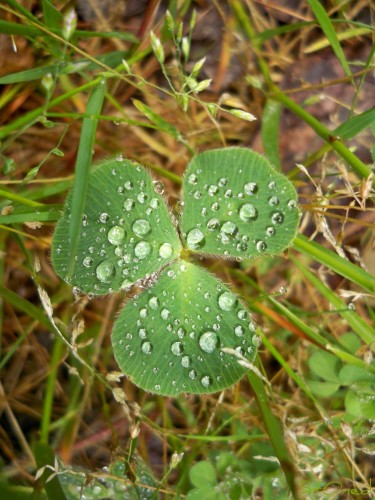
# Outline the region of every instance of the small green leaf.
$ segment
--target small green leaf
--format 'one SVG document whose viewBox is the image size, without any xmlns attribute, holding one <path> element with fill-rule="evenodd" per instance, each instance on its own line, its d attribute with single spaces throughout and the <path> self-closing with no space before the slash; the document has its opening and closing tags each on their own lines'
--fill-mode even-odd
<svg viewBox="0 0 375 500">
<path fill-rule="evenodd" d="M 193 485 L 199 488 L 202 488 L 210 486 L 215 486 L 217 483 L 216 471 L 212 464 L 208 461 L 202 461 L 197 463 L 190 469 L 189 474 L 189 478 Z"/>
<path fill-rule="evenodd" d="M 337 383 L 339 382 L 338 373 L 341 363 L 339 359 L 334 355 L 324 351 L 317 351 L 308 359 L 308 364 L 313 373 L 317 375 L 324 380 L 330 382 Z"/>
<path fill-rule="evenodd" d="M 163 198 L 155 189 L 152 179 L 145 169 L 132 161 L 124 160 L 120 158 L 107 161 L 95 169 L 89 174 L 86 203 L 84 207 L 76 256 L 76 264 L 72 280 L 68 278 L 68 268 L 71 257 L 71 241 L 69 235 L 69 228 L 71 211 L 72 193 L 68 196 L 62 217 L 57 225 L 52 244 L 52 259 L 55 270 L 63 279 L 87 293 L 102 294 L 128 287 L 133 283 L 150 275 L 178 256 L 180 251 L 180 243 Z"/>
<path fill-rule="evenodd" d="M 338 383 L 328 382 L 323 382 L 310 380 L 306 382 L 314 394 L 320 397 L 329 397 L 333 395 L 338 389 L 339 388 L 339 384 Z"/>
<path fill-rule="evenodd" d="M 197 155 L 191 161 L 185 174 L 183 184 L 185 204 L 181 222 L 183 237 L 187 247 L 196 252 L 242 258 L 249 258 L 267 254 L 276 254 L 282 252 L 291 242 L 296 234 L 299 221 L 299 212 L 297 206 L 297 196 L 294 186 L 281 174 L 275 171 L 266 158 L 248 149 L 242 148 L 227 148 L 208 151 Z"/>
<path fill-rule="evenodd" d="M 342 385 L 350 385 L 354 383 L 364 381 L 371 382 L 375 383 L 375 373 L 370 373 L 365 369 L 358 366 L 350 365 L 346 365 L 339 371 L 339 380 Z"/>
<path fill-rule="evenodd" d="M 248 371 L 238 363 L 238 359 L 235 355 L 222 352 L 222 348 L 232 348 L 252 362 L 255 356 L 257 340 L 254 336 L 255 327 L 247 311 L 236 295 L 219 280 L 200 267 L 182 260 L 177 260 L 161 273 L 156 282 L 149 288 L 127 303 L 115 323 L 112 335 L 112 341 L 115 357 L 122 371 L 138 386 L 148 391 L 170 396 L 175 396 L 182 393 L 209 393 L 221 390 L 235 383 Z"/>
<path fill-rule="evenodd" d="M 360 397 L 352 390 L 348 390 L 348 391 L 345 396 L 345 407 L 347 412 L 354 416 L 361 416 L 362 414 L 360 401 Z"/>
</svg>

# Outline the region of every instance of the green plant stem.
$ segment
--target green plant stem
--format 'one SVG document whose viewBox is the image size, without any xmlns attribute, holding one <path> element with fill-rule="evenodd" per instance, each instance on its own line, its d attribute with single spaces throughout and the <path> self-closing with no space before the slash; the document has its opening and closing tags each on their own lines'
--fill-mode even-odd
<svg viewBox="0 0 375 500">
<path fill-rule="evenodd" d="M 43 206 L 43 204 L 29 199 L 15 193 L 6 190 L 0 189 L 0 197 L 17 202 L 21 204 L 26 205 L 32 207 L 39 207 Z"/>
</svg>

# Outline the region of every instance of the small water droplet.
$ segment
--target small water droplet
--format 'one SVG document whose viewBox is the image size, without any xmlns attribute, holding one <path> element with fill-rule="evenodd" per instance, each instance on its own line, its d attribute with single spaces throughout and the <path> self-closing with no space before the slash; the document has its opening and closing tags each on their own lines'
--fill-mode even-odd
<svg viewBox="0 0 375 500">
<path fill-rule="evenodd" d="M 136 236 L 141 237 L 146 235 L 150 233 L 151 231 L 151 227 L 150 222 L 144 219 L 138 219 L 136 220 L 135 220 L 132 226 L 132 229 Z"/>
<path fill-rule="evenodd" d="M 187 243 L 190 248 L 194 250 L 198 249 L 204 246 L 205 242 L 205 240 L 203 232 L 199 229 L 197 228 L 193 228 L 195 229 L 190 230 L 187 235 Z"/>
<path fill-rule="evenodd" d="M 84 258 L 82 263 L 83 263 L 84 266 L 88 268 L 89 267 L 93 264 L 93 260 L 92 258 L 87 256 L 87 257 Z"/>
<path fill-rule="evenodd" d="M 143 203 L 142 204 L 146 202 L 147 198 L 147 194 L 143 192 L 142 192 L 137 195 L 137 201 L 138 199 L 139 203 Z"/>
<path fill-rule="evenodd" d="M 247 195 L 253 195 L 257 193 L 258 189 L 258 185 L 254 182 L 249 182 L 244 185 L 244 190 Z"/>
<path fill-rule="evenodd" d="M 210 185 L 208 188 L 208 194 L 211 196 L 215 196 L 217 194 L 218 190 L 218 186 L 214 185 Z"/>
<path fill-rule="evenodd" d="M 106 213 L 101 213 L 99 217 L 99 221 L 102 223 L 106 223 L 109 219 L 110 218 L 108 214 Z"/>
<path fill-rule="evenodd" d="M 122 227 L 118 226 L 114 226 L 109 230 L 108 235 L 108 240 L 111 244 L 116 245 L 120 245 L 123 240 L 125 236 L 125 231 Z"/>
<path fill-rule="evenodd" d="M 190 367 L 191 361 L 190 357 L 185 355 L 181 359 L 181 365 L 186 368 Z"/>
<path fill-rule="evenodd" d="M 239 216 L 241 220 L 245 222 L 254 221 L 258 218 L 258 212 L 256 208 L 252 204 L 246 203 L 239 208 Z"/>
<path fill-rule="evenodd" d="M 237 226 L 232 222 L 230 221 L 223 223 L 220 230 L 227 235 L 232 236 L 236 234 L 238 230 Z"/>
<path fill-rule="evenodd" d="M 152 350 L 153 350 L 153 346 L 152 346 L 151 342 L 147 341 L 143 341 L 145 342 L 142 342 L 141 347 L 142 352 L 146 354 L 151 354 Z"/>
<path fill-rule="evenodd" d="M 269 198 L 268 202 L 270 206 L 277 206 L 279 203 L 279 199 L 275 196 L 273 196 Z"/>
<path fill-rule="evenodd" d="M 237 244 L 236 247 L 238 251 L 244 252 L 248 249 L 248 245 L 244 242 L 241 242 Z"/>
<path fill-rule="evenodd" d="M 238 301 L 236 296 L 233 293 L 229 292 L 224 292 L 219 296 L 218 303 L 220 308 L 225 311 L 231 311 L 236 306 Z"/>
<path fill-rule="evenodd" d="M 149 298 L 149 302 L 148 302 L 151 309 L 155 310 L 157 309 L 159 305 L 159 301 L 157 297 L 156 296 Z"/>
<path fill-rule="evenodd" d="M 121 290 L 122 289 L 126 291 L 130 289 L 134 282 L 128 279 L 126 279 L 122 282 L 121 286 Z"/>
<path fill-rule="evenodd" d="M 156 198 L 152 198 L 150 202 L 150 207 L 153 209 L 155 209 L 159 207 L 160 203 L 158 199 Z"/>
<path fill-rule="evenodd" d="M 189 374 L 189 376 L 192 380 L 196 379 L 197 375 L 196 371 L 194 370 L 190 370 L 188 376 Z"/>
<path fill-rule="evenodd" d="M 173 342 L 171 345 L 171 350 L 172 354 L 177 355 L 175 356 L 180 356 L 183 352 L 183 346 L 182 342 L 176 341 L 178 342 Z"/>
<path fill-rule="evenodd" d="M 199 345 L 202 350 L 208 353 L 212 353 L 216 349 L 218 342 L 218 337 L 216 333 L 215 332 L 207 331 L 200 336 L 199 341 Z"/>
<path fill-rule="evenodd" d="M 210 377 L 208 376 L 203 376 L 201 380 L 201 383 L 203 387 L 208 388 L 212 383 L 212 381 Z"/>
<path fill-rule="evenodd" d="M 158 384 L 157 383 L 154 387 L 155 391 L 159 391 L 160 389 L 160 385 Z"/>
<path fill-rule="evenodd" d="M 194 198 L 196 199 L 200 199 L 202 196 L 202 195 L 201 191 L 197 190 L 193 193 Z"/>
<path fill-rule="evenodd" d="M 211 209 L 214 211 L 218 211 L 220 208 L 220 207 L 219 203 L 215 202 L 211 205 Z"/>
<path fill-rule="evenodd" d="M 194 174 L 190 174 L 188 178 L 188 180 L 189 184 L 194 185 L 196 185 L 198 181 L 198 179 L 196 175 Z"/>
<path fill-rule="evenodd" d="M 207 222 L 206 226 L 209 231 L 214 231 L 218 229 L 220 225 L 220 223 L 218 219 L 216 218 L 212 218 Z"/>
<path fill-rule="evenodd" d="M 224 187 L 227 183 L 227 178 L 220 178 L 218 182 L 218 183 L 220 187 Z"/>
<path fill-rule="evenodd" d="M 261 240 L 260 240 L 256 242 L 256 250 L 260 253 L 264 252 L 267 248 L 267 246 L 265 242 Z"/>
<path fill-rule="evenodd" d="M 276 183 L 274 181 L 270 181 L 268 185 L 268 188 L 273 190 L 274 189 L 276 188 Z"/>
<path fill-rule="evenodd" d="M 233 191 L 230 189 L 229 189 L 225 191 L 224 196 L 227 198 L 231 198 L 233 195 Z"/>
<path fill-rule="evenodd" d="M 277 225 L 281 225 L 284 221 L 284 216 L 282 212 L 278 211 L 277 212 L 273 212 L 271 215 L 271 220 L 272 224 Z"/>
<path fill-rule="evenodd" d="M 353 311 L 354 309 L 355 311 L 356 307 L 354 303 L 352 302 L 351 301 L 348 305 L 348 309 Z"/>
<path fill-rule="evenodd" d="M 96 275 L 99 280 L 100 281 L 104 283 L 108 283 L 112 281 L 115 275 L 116 270 L 114 264 L 108 260 L 105 260 L 98 265 L 96 269 Z"/>
<path fill-rule="evenodd" d="M 146 241 L 141 241 L 135 246 L 134 250 L 136 257 L 137 257 L 142 260 L 146 258 L 150 255 L 151 251 L 151 244 Z"/>
<path fill-rule="evenodd" d="M 145 329 L 146 328 L 141 328 L 138 330 L 138 334 L 141 339 L 145 339 L 147 337 L 147 333 Z"/>
<path fill-rule="evenodd" d="M 242 320 L 246 318 L 246 311 L 242 309 L 238 311 L 237 316 L 238 318 Z"/>
<path fill-rule="evenodd" d="M 276 231 L 274 227 L 270 226 L 266 228 L 266 234 L 267 236 L 271 236 L 275 235 Z"/>
<path fill-rule="evenodd" d="M 161 313 L 161 317 L 163 320 L 167 320 L 170 316 L 170 311 L 168 309 L 164 308 L 165 309 L 162 309 Z"/>
<path fill-rule="evenodd" d="M 124 185 L 124 188 L 127 190 L 132 190 L 133 188 L 133 183 L 130 181 L 126 181 Z"/>
<path fill-rule="evenodd" d="M 166 242 L 161 245 L 159 249 L 159 256 L 164 259 L 170 258 L 171 257 L 173 253 L 173 249 L 171 244 Z"/>
<path fill-rule="evenodd" d="M 153 181 L 153 183 L 154 191 L 159 194 L 163 194 L 164 192 L 164 186 L 162 182 L 160 181 Z"/>
<path fill-rule="evenodd" d="M 134 206 L 135 205 L 135 201 L 133 199 L 129 198 L 127 198 L 124 202 L 123 207 L 126 211 L 130 212 Z"/>
<path fill-rule="evenodd" d="M 289 200 L 287 205 L 290 210 L 291 208 L 291 210 L 296 208 L 297 206 L 297 202 L 294 200 Z"/>
<path fill-rule="evenodd" d="M 236 336 L 240 337 L 244 335 L 245 331 L 244 327 L 241 325 L 237 325 L 234 330 Z"/>
</svg>

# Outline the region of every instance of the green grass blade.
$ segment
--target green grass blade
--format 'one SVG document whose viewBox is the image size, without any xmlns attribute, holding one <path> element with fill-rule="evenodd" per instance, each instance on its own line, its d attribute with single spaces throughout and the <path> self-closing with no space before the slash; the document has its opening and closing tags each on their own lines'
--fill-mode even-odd
<svg viewBox="0 0 375 500">
<path fill-rule="evenodd" d="M 48 28 L 57 29 L 60 27 L 62 20 L 62 15 L 60 11 L 54 6 L 50 0 L 42 0 L 43 13 L 45 24 Z"/>
<path fill-rule="evenodd" d="M 2 34 L 19 35 L 27 37 L 34 37 L 40 34 L 42 32 L 38 28 L 27 26 L 17 23 L 10 22 L 8 21 L 0 20 L 0 33 Z"/>
<path fill-rule="evenodd" d="M 352 117 L 345 122 L 334 130 L 334 134 L 345 139 L 350 139 L 354 137 L 358 134 L 363 130 L 375 123 L 375 107 L 374 107 L 362 113 Z"/>
<path fill-rule="evenodd" d="M 179 141 L 183 140 L 181 134 L 177 129 L 177 128 L 172 125 L 161 117 L 161 116 L 154 112 L 151 108 L 140 101 L 136 99 L 133 99 L 133 103 L 136 108 L 145 116 L 152 122 L 156 125 L 158 129 L 163 131 L 167 133 Z"/>
<path fill-rule="evenodd" d="M 44 206 L 39 209 L 34 211 L 20 210 L 16 210 L 12 213 L 8 215 L 0 216 L 0 224 L 4 225 L 7 224 L 21 223 L 32 222 L 54 222 L 58 220 L 61 216 L 61 211 L 56 209 L 52 206 Z"/>
<path fill-rule="evenodd" d="M 89 172 L 91 164 L 96 131 L 98 121 L 95 115 L 99 115 L 101 111 L 104 99 L 106 88 L 106 84 L 105 80 L 101 80 L 98 86 L 94 88 L 88 101 L 87 112 L 93 117 L 84 119 L 83 122 L 76 163 L 75 176 L 72 193 L 72 203 L 69 233 L 71 244 L 71 259 L 70 261 L 68 275 L 73 275 L 75 264 L 75 256 L 77 252 L 81 230 L 83 210 L 85 205 L 87 190 L 89 179 Z"/>
<path fill-rule="evenodd" d="M 4 286 L 5 285 L 0 284 L 0 295 L 14 307 L 18 310 L 23 312 L 30 317 L 35 319 L 42 325 L 47 328 L 50 328 L 51 326 L 50 322 L 44 312 L 40 309 L 28 301 Z"/>
<path fill-rule="evenodd" d="M 344 70 L 347 76 L 351 76 L 351 72 L 347 61 L 330 19 L 325 9 L 318 0 L 307 0 L 322 30 L 327 38 L 332 48 Z"/>
<path fill-rule="evenodd" d="M 51 469 L 46 468 L 44 472 L 41 477 L 41 479 L 49 500 L 67 500 L 57 475 L 50 480 L 48 480 L 53 473 Z M 36 463 L 38 468 L 44 467 L 48 465 L 54 468 L 55 466 L 55 457 L 54 453 L 52 449 L 47 443 L 41 442 L 37 442 L 34 447 L 34 454 Z"/>
<path fill-rule="evenodd" d="M 281 170 L 281 164 L 279 150 L 279 130 L 281 113 L 282 107 L 280 103 L 271 99 L 267 99 L 265 107 L 263 111 L 261 131 L 263 147 L 266 155 L 274 167 L 279 171 Z"/>
<path fill-rule="evenodd" d="M 291 246 L 296 250 L 323 264 L 340 275 L 359 285 L 360 286 L 371 293 L 375 293 L 375 278 L 363 269 L 342 258 L 332 251 L 315 242 L 311 241 L 303 235 L 298 235 Z"/>
</svg>

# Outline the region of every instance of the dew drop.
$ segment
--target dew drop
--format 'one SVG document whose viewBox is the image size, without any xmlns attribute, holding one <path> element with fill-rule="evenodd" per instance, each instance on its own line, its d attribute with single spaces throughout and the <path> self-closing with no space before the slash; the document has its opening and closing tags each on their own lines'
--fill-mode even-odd
<svg viewBox="0 0 375 500">
<path fill-rule="evenodd" d="M 203 233 L 200 229 L 197 228 L 191 229 L 187 235 L 187 243 L 190 248 L 194 250 L 198 249 L 204 246 L 205 242 L 204 234 Z"/>
<path fill-rule="evenodd" d="M 238 311 L 237 316 L 238 318 L 242 320 L 246 318 L 246 311 L 242 309 Z"/>
<path fill-rule="evenodd" d="M 126 211 L 130 212 L 131 211 L 135 204 L 134 200 L 130 198 L 127 198 L 124 202 L 123 207 Z"/>
<path fill-rule="evenodd" d="M 146 235 L 150 233 L 151 231 L 151 226 L 149 222 L 147 220 L 143 219 L 138 219 L 136 220 L 135 220 L 132 226 L 132 229 L 136 236 L 141 237 Z"/>
<path fill-rule="evenodd" d="M 244 335 L 245 331 L 244 327 L 241 325 L 237 325 L 234 330 L 236 336 L 241 337 Z"/>
<path fill-rule="evenodd" d="M 199 345 L 202 350 L 208 353 L 212 353 L 216 349 L 218 342 L 218 337 L 216 333 L 215 332 L 207 331 L 200 336 L 199 341 Z"/>
<path fill-rule="evenodd" d="M 154 191 L 159 194 L 163 194 L 164 192 L 164 186 L 162 182 L 158 181 L 154 181 L 153 183 Z"/>
<path fill-rule="evenodd" d="M 108 240 L 111 244 L 116 245 L 120 245 L 123 240 L 125 236 L 125 232 L 123 228 L 119 226 L 114 226 L 109 230 L 108 235 Z"/>
<path fill-rule="evenodd" d="M 132 190 L 133 188 L 133 183 L 130 181 L 126 181 L 124 185 L 124 188 L 127 190 Z"/>
<path fill-rule="evenodd" d="M 164 308 L 165 309 L 162 309 L 161 313 L 161 317 L 163 320 L 167 320 L 170 316 L 170 311 L 168 309 Z"/>
<path fill-rule="evenodd" d="M 196 379 L 197 375 L 196 371 L 194 370 L 190 370 L 188 374 L 189 376 L 192 380 Z"/>
<path fill-rule="evenodd" d="M 161 245 L 159 249 L 159 256 L 164 259 L 170 258 L 171 257 L 173 253 L 173 249 L 171 244 L 166 242 Z"/>
<path fill-rule="evenodd" d="M 93 263 L 93 259 L 90 257 L 88 256 L 84 258 L 82 264 L 83 262 L 83 266 L 87 267 L 87 268 L 91 266 Z"/>
<path fill-rule="evenodd" d="M 208 388 L 212 383 L 212 381 L 210 377 L 208 376 L 203 376 L 201 380 L 201 383 L 203 387 Z"/>
<path fill-rule="evenodd" d="M 276 232 L 274 227 L 270 226 L 266 228 L 266 234 L 267 236 L 271 236 L 275 235 Z"/>
<path fill-rule="evenodd" d="M 297 206 L 297 202 L 294 200 L 289 200 L 287 205 L 290 210 L 291 208 L 291 210 L 296 208 Z"/>
<path fill-rule="evenodd" d="M 143 203 L 142 204 L 146 202 L 147 198 L 147 194 L 143 192 L 142 192 L 137 195 L 137 201 L 138 199 L 139 203 Z"/>
<path fill-rule="evenodd" d="M 220 187 L 224 187 L 227 183 L 227 178 L 220 178 L 218 182 L 218 183 Z"/>
<path fill-rule="evenodd" d="M 268 188 L 273 190 L 274 189 L 276 188 L 276 183 L 274 181 L 270 181 L 268 185 Z"/>
<path fill-rule="evenodd" d="M 146 328 L 141 328 L 138 330 L 138 334 L 141 339 L 145 339 L 147 337 L 147 333 L 145 329 Z"/>
<path fill-rule="evenodd" d="M 270 206 L 277 206 L 279 203 L 279 199 L 275 196 L 273 196 L 269 198 L 268 202 Z"/>
<path fill-rule="evenodd" d="M 151 342 L 147 341 L 144 341 L 141 345 L 141 349 L 143 353 L 147 354 L 151 354 L 152 350 L 153 350 L 153 346 L 152 346 Z"/>
<path fill-rule="evenodd" d="M 248 245 L 244 242 L 239 242 L 241 243 L 238 243 L 236 247 L 238 251 L 244 252 L 248 249 Z"/>
<path fill-rule="evenodd" d="M 253 195 L 257 193 L 258 189 L 258 185 L 254 182 L 249 182 L 244 185 L 244 190 L 247 195 Z"/>
<path fill-rule="evenodd" d="M 258 212 L 256 208 L 252 204 L 246 203 L 239 208 L 239 216 L 241 220 L 245 222 L 254 221 L 258 218 Z"/>
<path fill-rule="evenodd" d="M 176 341 L 178 342 L 173 342 L 171 345 L 171 350 L 172 354 L 177 355 L 175 356 L 180 356 L 183 352 L 183 346 L 182 342 Z"/>
<path fill-rule="evenodd" d="M 160 385 L 159 384 L 155 384 L 154 389 L 156 390 L 154 391 L 159 391 L 160 389 Z"/>
<path fill-rule="evenodd" d="M 191 362 L 191 361 L 190 357 L 185 355 L 181 359 L 181 364 L 184 368 L 188 368 L 190 366 Z"/>
<path fill-rule="evenodd" d="M 260 240 L 256 242 L 256 250 L 260 253 L 264 252 L 267 248 L 267 246 L 265 242 L 261 240 Z"/>
<path fill-rule="evenodd" d="M 134 250 L 136 257 L 137 257 L 142 260 L 146 258 L 150 255 L 151 251 L 151 244 L 146 241 L 141 241 L 135 246 Z"/>
<path fill-rule="evenodd" d="M 217 194 L 218 190 L 218 186 L 214 185 L 210 185 L 208 188 L 208 194 L 211 196 L 215 196 Z"/>
<path fill-rule="evenodd" d="M 198 179 L 196 175 L 195 174 L 191 174 L 188 176 L 188 180 L 189 184 L 194 185 L 196 185 L 198 181 Z"/>
<path fill-rule="evenodd" d="M 224 196 L 227 198 L 231 198 L 233 195 L 233 191 L 230 189 L 229 189 L 225 191 Z"/>
<path fill-rule="evenodd" d="M 114 264 L 108 260 L 105 260 L 98 265 L 96 269 L 96 275 L 99 280 L 100 281 L 104 283 L 108 283 L 112 281 L 115 275 L 116 270 Z"/>
<path fill-rule="evenodd" d="M 215 202 L 211 205 L 211 209 L 214 211 L 218 211 L 220 208 L 220 207 L 219 203 Z"/>
<path fill-rule="evenodd" d="M 271 220 L 272 224 L 277 225 L 281 225 L 284 221 L 284 216 L 282 212 L 276 211 L 278 212 L 273 212 L 271 216 Z"/>
<path fill-rule="evenodd" d="M 106 213 L 101 213 L 99 217 L 99 221 L 102 223 L 106 223 L 109 219 L 109 215 Z"/>
<path fill-rule="evenodd" d="M 232 222 L 229 221 L 224 223 L 223 224 L 221 227 L 221 232 L 226 233 L 224 234 L 228 235 L 232 236 L 236 234 L 238 230 L 237 226 Z"/>
<path fill-rule="evenodd" d="M 159 301 L 157 297 L 156 296 L 149 298 L 149 302 L 148 302 L 151 309 L 155 310 L 157 309 L 159 305 Z"/>
<path fill-rule="evenodd" d="M 218 303 L 220 308 L 225 311 L 231 311 L 236 306 L 238 301 L 236 296 L 233 293 L 229 292 L 224 292 L 219 296 Z"/>
<path fill-rule="evenodd" d="M 152 198 L 150 202 L 150 207 L 153 209 L 155 209 L 159 207 L 160 203 L 158 199 L 156 198 Z"/>
<path fill-rule="evenodd" d="M 121 286 L 121 290 L 122 289 L 126 291 L 129 290 L 131 286 L 132 286 L 134 282 L 128 279 L 126 279 L 122 282 Z"/>
<path fill-rule="evenodd" d="M 207 222 L 206 226 L 209 231 L 214 231 L 218 229 L 220 224 L 219 220 L 216 218 L 212 218 Z"/>
<path fill-rule="evenodd" d="M 193 195 L 195 199 L 199 199 L 203 196 L 202 195 L 201 191 L 197 190 L 196 190 Z"/>
</svg>

